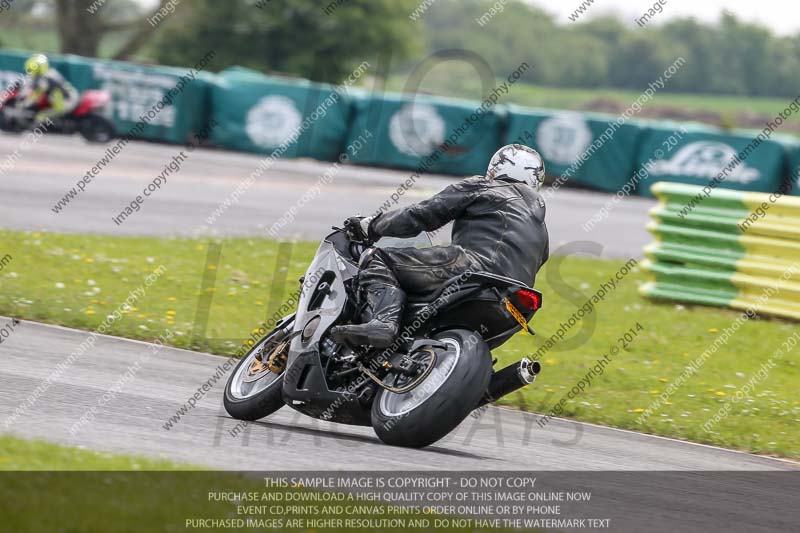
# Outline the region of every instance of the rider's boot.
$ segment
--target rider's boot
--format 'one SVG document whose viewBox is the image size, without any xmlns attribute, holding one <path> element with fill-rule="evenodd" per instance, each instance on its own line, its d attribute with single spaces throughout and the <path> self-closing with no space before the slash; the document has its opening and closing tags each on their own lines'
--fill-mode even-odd
<svg viewBox="0 0 800 533">
<path fill-rule="evenodd" d="M 368 287 L 367 294 L 368 320 L 361 324 L 338 326 L 331 329 L 331 337 L 335 342 L 344 344 L 362 346 L 368 345 L 378 348 L 388 348 L 398 335 L 405 301 L 405 293 L 398 287 L 387 285 Z"/>
</svg>

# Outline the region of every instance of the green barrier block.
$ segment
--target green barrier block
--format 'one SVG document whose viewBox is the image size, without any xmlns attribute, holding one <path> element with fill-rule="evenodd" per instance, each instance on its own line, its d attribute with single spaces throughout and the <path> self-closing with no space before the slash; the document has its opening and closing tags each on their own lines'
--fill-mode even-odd
<svg viewBox="0 0 800 533">
<path fill-rule="evenodd" d="M 787 148 L 788 156 L 788 178 L 791 189 L 791 195 L 800 196 L 800 145 Z"/>
<path fill-rule="evenodd" d="M 779 143 L 769 140 L 762 142 L 745 154 L 746 149 L 754 137 L 747 135 L 730 135 L 708 128 L 698 128 L 679 135 L 674 128 L 649 127 L 644 135 L 638 154 L 638 169 L 642 177 L 638 190 L 639 194 L 649 196 L 650 185 L 658 181 L 676 182 L 702 186 L 706 186 L 729 166 L 739 156 L 742 161 L 730 167 L 725 178 L 716 186 L 720 188 L 759 192 L 773 192 L 780 189 L 784 176 L 784 149 Z"/>
<path fill-rule="evenodd" d="M 713 305 L 727 305 L 739 295 L 739 290 L 733 283 L 734 271 L 725 269 L 723 270 L 709 269 L 703 266 L 692 266 L 647 260 L 642 263 L 643 269 L 653 277 L 655 285 L 645 289 L 639 289 L 646 294 L 653 294 L 645 291 L 655 288 L 669 287 L 681 290 L 674 290 L 672 298 L 683 301 L 691 301 L 695 303 L 711 303 L 707 301 L 697 300 L 698 296 L 714 301 Z"/>
<path fill-rule="evenodd" d="M 111 95 L 112 101 L 108 112 L 120 135 L 125 135 L 136 127 L 139 122 L 144 122 L 142 132 L 138 137 L 150 140 L 177 143 L 183 143 L 191 140 L 192 134 L 201 131 L 208 123 L 209 87 L 214 77 L 207 73 L 195 74 L 193 79 L 189 69 L 144 66 L 121 62 L 89 59 L 76 56 L 65 56 L 67 77 L 79 90 L 100 89 L 108 91 Z"/>
<path fill-rule="evenodd" d="M 722 213 L 726 215 L 737 215 L 747 208 L 745 204 L 746 192 L 720 188 L 713 191 L 709 197 L 704 197 L 702 203 L 697 205 L 695 209 L 705 209 L 715 213 Z M 680 183 L 673 183 L 664 182 L 651 185 L 651 192 L 670 207 L 682 207 L 699 193 L 703 192 L 703 188 L 699 186 Z"/>
<path fill-rule="evenodd" d="M 31 53 L 5 50 L 0 50 L 0 90 L 4 90 L 17 81 L 24 77 L 24 63 L 30 57 Z M 63 74 L 68 79 L 66 64 L 60 56 L 48 56 L 50 61 L 51 66 Z"/>
<path fill-rule="evenodd" d="M 691 284 L 681 284 L 665 282 L 650 282 L 642 285 L 639 290 L 640 294 L 644 296 L 657 299 L 677 301 L 691 304 L 712 306 L 719 307 L 729 307 L 732 300 L 736 297 L 737 291 L 734 289 L 726 289 L 721 287 L 710 289 L 705 289 L 697 287 Z"/>
<path fill-rule="evenodd" d="M 406 95 L 390 94 L 370 96 L 362 94 L 354 98 L 354 113 L 348 133 L 348 146 L 368 131 L 373 135 L 371 141 L 358 150 L 353 150 L 348 153 L 352 162 L 360 164 L 410 169 L 433 173 L 442 173 L 458 175 L 484 175 L 489 159 L 502 143 L 501 134 L 505 112 L 501 109 L 493 109 L 486 112 L 478 112 L 479 104 L 458 100 L 433 97 L 425 95 Z"/>
<path fill-rule="evenodd" d="M 576 183 L 604 191 L 619 191 L 630 181 L 629 192 L 633 192 L 636 186 L 633 176 L 638 145 L 642 134 L 642 127 L 631 123 L 617 124 L 616 117 L 572 112 L 558 112 L 550 110 L 528 109 L 509 105 L 508 125 L 504 143 L 521 143 L 539 150 L 545 161 L 548 173 L 567 183 Z"/>
<path fill-rule="evenodd" d="M 688 200 L 702 191 L 702 187 L 677 183 L 659 182 L 651 188 L 661 202 L 650 213 L 653 219 L 647 226 L 656 239 L 644 249 L 648 260 L 642 262 L 642 268 L 651 275 L 652 281 L 640 288 L 642 294 L 649 297 L 699 304 L 724 306 L 742 310 L 752 309 L 760 313 L 800 320 L 800 211 L 800 200 L 786 196 L 721 189 L 716 189 L 704 203 L 687 216 L 679 216 Z M 764 209 L 758 222 L 743 229 L 742 221 L 754 211 L 756 205 Z"/>
<path fill-rule="evenodd" d="M 679 217 L 679 206 L 659 206 L 654 207 L 651 211 L 651 215 L 666 223 L 685 226 L 684 227 L 711 229 L 724 233 L 729 233 L 737 236 L 740 233 L 736 225 L 743 217 L 727 216 L 721 214 L 695 211 L 684 217 Z"/>
<path fill-rule="evenodd" d="M 707 267 L 713 269 L 735 271 L 743 254 L 730 250 L 715 250 L 715 254 L 709 254 L 709 250 L 698 246 L 686 245 L 669 242 L 665 242 L 657 245 L 651 245 L 645 248 L 645 255 L 654 261 L 665 263 L 671 263 Z"/>
<path fill-rule="evenodd" d="M 273 78 L 246 69 L 236 68 L 223 71 L 211 90 L 211 115 L 217 125 L 212 132 L 211 138 L 214 143 L 231 149 L 270 154 L 288 158 L 309 157 L 319 160 L 335 161 L 344 147 L 350 109 L 350 99 L 336 87 L 307 81 Z"/>
</svg>

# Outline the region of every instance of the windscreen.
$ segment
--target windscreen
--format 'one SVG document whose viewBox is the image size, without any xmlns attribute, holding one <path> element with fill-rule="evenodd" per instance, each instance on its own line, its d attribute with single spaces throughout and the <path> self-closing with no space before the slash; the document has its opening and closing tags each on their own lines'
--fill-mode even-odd
<svg viewBox="0 0 800 533">
<path fill-rule="evenodd" d="M 423 232 L 414 237 L 407 238 L 387 237 L 383 237 L 377 241 L 376 246 L 383 248 L 407 248 L 411 247 L 416 248 L 427 248 L 433 246 L 430 236 L 427 232 Z"/>
</svg>

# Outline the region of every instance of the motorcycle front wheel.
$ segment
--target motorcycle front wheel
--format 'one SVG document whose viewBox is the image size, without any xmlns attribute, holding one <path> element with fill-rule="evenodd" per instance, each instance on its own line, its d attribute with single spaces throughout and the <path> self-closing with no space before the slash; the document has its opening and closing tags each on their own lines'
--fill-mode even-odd
<svg viewBox="0 0 800 533">
<path fill-rule="evenodd" d="M 282 394 L 284 372 L 275 373 L 270 367 L 285 365 L 291 339 L 291 329 L 282 323 L 282 327 L 274 330 L 255 344 L 251 349 L 240 361 L 234 369 L 225 387 L 223 402 L 226 411 L 235 419 L 250 421 L 261 419 L 275 412 L 284 405 Z"/>
<path fill-rule="evenodd" d="M 0 131 L 7 133 L 17 134 L 22 132 L 24 128 L 16 121 L 11 118 L 2 110 L 0 110 Z"/>
<path fill-rule="evenodd" d="M 95 114 L 90 114 L 80 120 L 79 129 L 80 134 L 89 142 L 102 143 L 111 141 L 115 135 L 115 130 L 114 126 L 109 120 L 102 116 Z"/>
<path fill-rule="evenodd" d="M 488 346 L 480 335 L 469 330 L 455 329 L 438 333 L 432 337 L 442 343 L 445 347 L 433 347 L 436 354 L 434 367 L 421 383 L 408 392 L 398 394 L 381 388 L 372 404 L 372 426 L 379 438 L 386 444 L 417 448 L 425 447 L 441 439 L 457 427 L 478 404 L 486 391 L 491 377 L 492 367 L 490 351 Z"/>
</svg>

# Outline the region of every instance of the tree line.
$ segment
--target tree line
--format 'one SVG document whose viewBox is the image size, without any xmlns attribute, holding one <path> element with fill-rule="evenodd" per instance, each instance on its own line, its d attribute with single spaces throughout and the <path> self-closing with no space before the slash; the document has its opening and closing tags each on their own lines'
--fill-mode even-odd
<svg viewBox="0 0 800 533">
<path fill-rule="evenodd" d="M 553 15 L 535 6 L 517 1 L 506 2 L 503 10 L 481 26 L 481 17 L 497 3 L 493 0 L 437 0 L 423 19 L 427 49 L 462 48 L 480 53 L 496 72 L 511 71 L 524 60 L 534 66 L 523 75 L 525 80 L 532 83 L 558 87 L 644 89 L 679 57 L 686 58 L 686 63 L 670 81 L 666 91 L 757 96 L 796 96 L 800 91 L 800 32 L 789 37 L 778 36 L 765 27 L 746 21 L 729 12 L 722 13 L 717 23 L 709 24 L 690 18 L 651 21 L 644 28 L 610 15 L 592 17 L 591 10 L 577 22 L 557 21 Z"/>
<path fill-rule="evenodd" d="M 480 57 L 499 76 L 525 63 L 530 64 L 521 81 L 554 87 L 644 89 L 681 56 L 687 61 L 664 91 L 755 96 L 796 96 L 800 89 L 800 32 L 791 36 L 778 36 L 766 28 L 726 12 L 713 25 L 688 18 L 649 21 L 645 27 L 610 15 L 593 16 L 592 7 L 575 22 L 560 20 L 534 4 L 515 0 L 435 0 L 420 17 L 412 17 L 421 0 L 332 0 L 337 9 L 327 9 L 327 0 L 204 0 L 151 2 L 150 8 L 133 0 L 18 0 L 4 18 L 40 23 L 48 19 L 59 37 L 62 52 L 97 56 L 101 41 L 123 31 L 125 38 L 113 57 L 176 65 L 193 65 L 198 50 L 215 49 L 219 68 L 240 65 L 266 72 L 299 76 L 321 81 L 339 82 L 362 61 L 383 53 L 387 70 L 376 75 L 411 69 L 420 58 L 442 50 L 463 49 Z M 152 14 L 165 7 L 174 7 L 154 25 Z"/>
</svg>

